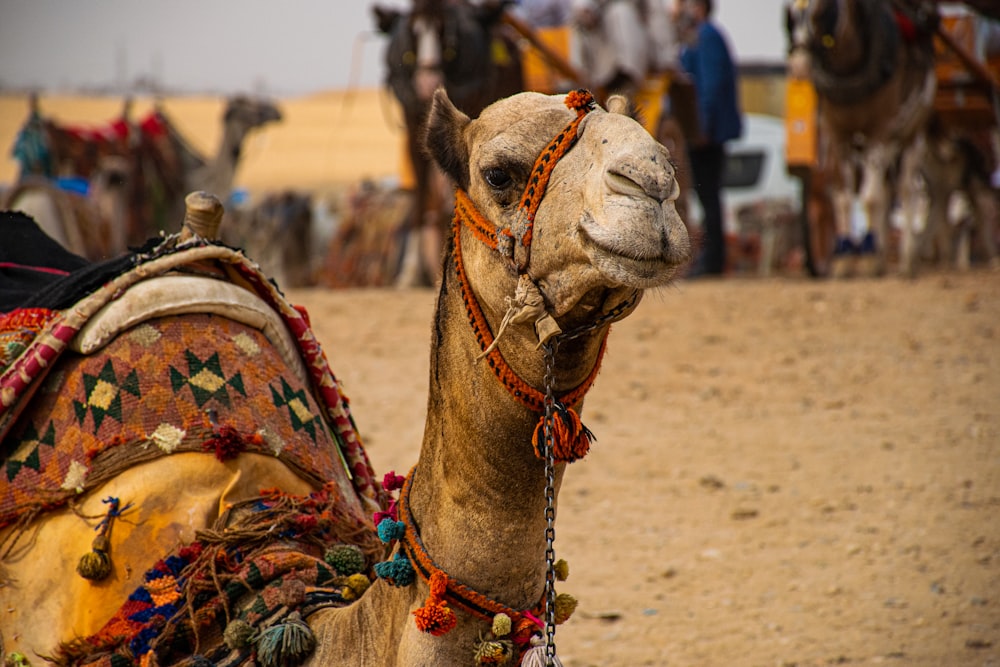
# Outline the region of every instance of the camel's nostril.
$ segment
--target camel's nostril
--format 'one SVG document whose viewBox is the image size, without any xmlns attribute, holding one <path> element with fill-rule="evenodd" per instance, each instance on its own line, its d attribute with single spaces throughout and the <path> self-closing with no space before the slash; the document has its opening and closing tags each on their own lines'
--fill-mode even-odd
<svg viewBox="0 0 1000 667">
<path fill-rule="evenodd" d="M 638 197 L 648 197 L 660 202 L 676 199 L 679 194 L 679 188 L 675 179 L 665 172 L 652 173 L 647 171 L 641 172 L 637 170 L 627 168 L 619 170 L 610 169 L 606 172 L 605 181 L 608 188 L 613 193 L 625 196 Z"/>
</svg>

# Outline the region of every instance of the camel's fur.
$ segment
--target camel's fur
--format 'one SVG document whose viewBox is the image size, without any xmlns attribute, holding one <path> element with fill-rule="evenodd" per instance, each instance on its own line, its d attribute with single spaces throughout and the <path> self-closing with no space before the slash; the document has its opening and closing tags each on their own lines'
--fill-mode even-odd
<svg viewBox="0 0 1000 667">
<path fill-rule="evenodd" d="M 411 505 L 424 542 L 433 559 L 453 577 L 515 609 L 533 608 L 542 595 L 545 577 L 544 463 L 532 452 L 531 437 L 539 416 L 516 403 L 478 356 L 481 352 L 468 321 L 450 251 L 446 257 L 433 327 L 426 431 L 412 482 Z M 651 288 L 667 284 L 690 255 L 687 233 L 673 206 L 678 190 L 669 156 L 633 119 L 596 109 L 581 122 L 579 143 L 558 162 L 536 217 L 530 260 L 526 268 L 545 296 L 547 308 L 565 330 L 584 325 Z M 278 469 L 278 461 L 243 456 L 224 464 L 190 455 L 165 457 L 132 470 L 88 494 L 80 507 L 86 514 L 100 514 L 100 499 L 112 495 L 134 497 L 128 490 L 139 484 L 147 490 L 136 512 L 115 522 L 112 550 L 117 563 L 128 563 L 131 579 L 118 568 L 112 580 L 95 585 L 77 580 L 72 570 L 76 557 L 87 548 L 92 531 L 68 510 L 56 512 L 31 531 L 34 548 L 13 566 L 22 596 L 38 587 L 38 610 L 20 600 L 14 625 L 22 627 L 15 636 L 5 630 L 8 647 L 34 655 L 54 652 L 57 641 L 96 631 L 137 582 L 136 577 L 178 541 L 190 540 L 194 530 L 212 524 L 222 505 L 293 476 Z M 534 160 L 548 142 L 574 118 L 561 97 L 526 93 L 497 102 L 472 122 L 439 89 L 430 114 L 427 142 L 430 152 L 492 222 L 508 224 Z M 422 634 L 409 613 L 422 604 L 429 591 L 423 582 L 397 589 L 378 579 L 359 601 L 344 609 L 324 609 L 307 618 L 318 642 L 306 665 L 429 666 L 470 665 L 476 639 L 487 628 L 484 623 L 459 611 L 457 628 L 440 638 Z M 519 278 L 506 259 L 462 228 L 460 239 L 468 279 L 493 331 L 497 330 Z M 555 389 L 559 395 L 581 384 L 598 361 L 600 344 L 610 325 L 606 322 L 561 346 L 556 360 Z M 533 387 L 544 388 L 545 364 L 531 325 L 511 325 L 498 347 L 514 371 Z M 510 177 L 510 186 L 493 188 L 483 178 L 500 170 Z M 0 589 L 2 609 L 19 603 L 15 591 Z M 290 491 L 304 491 L 302 480 L 288 479 Z M 556 488 L 566 465 L 556 464 Z"/>
</svg>

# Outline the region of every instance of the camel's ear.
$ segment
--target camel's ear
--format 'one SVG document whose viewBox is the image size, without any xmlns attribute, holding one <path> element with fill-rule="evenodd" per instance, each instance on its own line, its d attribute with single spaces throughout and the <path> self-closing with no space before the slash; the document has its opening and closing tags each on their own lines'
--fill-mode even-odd
<svg viewBox="0 0 1000 667">
<path fill-rule="evenodd" d="M 453 105 L 443 87 L 435 91 L 428 118 L 424 143 L 426 152 L 460 188 L 467 189 L 469 185 L 468 150 L 464 135 L 464 129 L 470 122 L 470 118 Z"/>
<path fill-rule="evenodd" d="M 380 33 L 388 35 L 392 33 L 398 20 L 402 17 L 402 12 L 391 8 L 387 8 L 375 5 L 372 9 L 375 19 L 376 27 Z"/>
<path fill-rule="evenodd" d="M 609 113 L 623 114 L 626 115 L 630 113 L 631 107 L 629 100 L 625 96 L 616 94 L 610 96 L 607 101 L 606 106 Z"/>
</svg>

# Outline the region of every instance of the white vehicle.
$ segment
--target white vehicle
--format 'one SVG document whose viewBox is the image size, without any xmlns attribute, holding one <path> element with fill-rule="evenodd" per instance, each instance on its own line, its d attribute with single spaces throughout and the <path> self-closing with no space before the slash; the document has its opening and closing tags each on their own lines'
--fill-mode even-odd
<svg viewBox="0 0 1000 667">
<path fill-rule="evenodd" d="M 801 209 L 801 181 L 788 174 L 785 161 L 786 128 L 783 118 L 763 114 L 745 113 L 743 117 L 743 133 L 740 138 L 727 143 L 723 182 L 722 201 L 724 221 L 724 230 L 727 235 L 740 233 L 738 211 L 752 205 L 766 204 L 790 210 L 797 215 Z M 701 224 L 702 212 L 696 193 L 690 192 L 690 209 L 693 222 Z"/>
</svg>

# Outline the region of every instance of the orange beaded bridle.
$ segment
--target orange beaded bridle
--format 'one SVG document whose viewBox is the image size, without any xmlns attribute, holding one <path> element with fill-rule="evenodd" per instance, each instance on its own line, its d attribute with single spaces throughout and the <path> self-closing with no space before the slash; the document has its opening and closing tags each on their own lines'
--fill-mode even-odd
<svg viewBox="0 0 1000 667">
<path fill-rule="evenodd" d="M 434 635 L 444 634 L 457 622 L 447 603 L 484 620 L 495 614 L 506 614 L 515 624 L 510 636 L 521 651 L 532 633 L 544 625 L 545 643 L 532 649 L 543 652 L 545 665 L 556 665 L 554 637 L 556 618 L 554 531 L 555 507 L 555 464 L 572 462 L 586 455 L 593 435 L 582 424 L 576 409 L 596 378 L 606 347 L 606 331 L 593 369 L 578 387 L 556 398 L 554 388 L 555 359 L 560 341 L 577 338 L 619 319 L 637 303 L 639 292 L 594 320 L 569 332 L 560 332 L 542 342 L 546 363 L 544 391 L 532 387 L 516 374 L 503 357 L 489 324 L 473 292 L 464 267 L 460 238 L 463 224 L 479 240 L 505 257 L 522 279 L 527 276 L 536 212 L 544 196 L 552 172 L 558 162 L 577 142 L 579 124 L 596 105 L 591 92 L 580 90 L 567 94 L 565 104 L 578 114 L 545 148 L 537 158 L 519 203 L 514 225 L 499 228 L 483 216 L 463 189 L 456 189 L 453 225 L 453 258 L 457 279 L 470 322 L 484 358 L 497 378 L 515 400 L 530 411 L 542 413 L 532 439 L 535 455 L 545 462 L 546 580 L 543 598 L 533 611 L 517 611 L 488 598 L 451 578 L 435 564 L 423 545 L 417 524 L 409 508 L 409 493 L 414 471 L 407 476 L 398 504 L 401 527 L 398 536 L 401 554 L 412 564 L 414 572 L 430 585 L 430 595 L 425 605 L 414 613 L 419 629 Z M 535 614 L 544 615 L 544 624 Z"/>
</svg>

